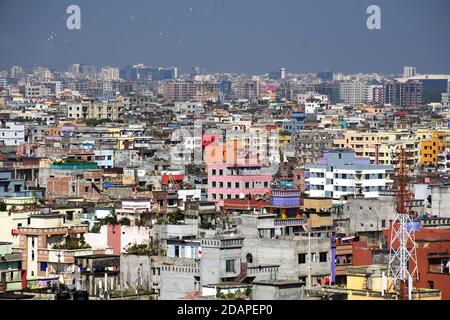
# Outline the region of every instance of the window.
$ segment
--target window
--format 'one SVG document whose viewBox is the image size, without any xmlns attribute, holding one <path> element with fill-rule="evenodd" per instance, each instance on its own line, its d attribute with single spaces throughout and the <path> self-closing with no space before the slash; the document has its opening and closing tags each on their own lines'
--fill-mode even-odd
<svg viewBox="0 0 450 320">
<path fill-rule="evenodd" d="M 179 246 L 175 246 L 175 257 L 179 257 L 180 255 L 180 247 Z"/>
<path fill-rule="evenodd" d="M 319 261 L 322 262 L 327 262 L 327 252 L 320 252 L 319 257 Z"/>
<path fill-rule="evenodd" d="M 226 271 L 227 273 L 231 273 L 235 272 L 235 265 L 234 260 L 226 260 Z"/>
<path fill-rule="evenodd" d="M 216 170 L 214 168 L 212 171 L 212 175 L 216 175 Z"/>
<path fill-rule="evenodd" d="M 84 192 L 89 192 L 89 186 L 85 186 L 84 188 Z"/>
<path fill-rule="evenodd" d="M 216 187 L 216 182 L 214 180 L 212 183 L 212 187 Z"/>
<path fill-rule="evenodd" d="M 386 226 L 386 220 L 382 220 L 382 221 L 381 225 L 382 223 L 382 228 L 385 228 Z"/>
<path fill-rule="evenodd" d="M 35 255 L 34 250 L 32 250 L 31 255 L 31 260 L 34 261 L 35 259 Z"/>
<path fill-rule="evenodd" d="M 434 289 L 434 281 L 428 281 L 428 284 L 430 289 Z"/>
<path fill-rule="evenodd" d="M 47 262 L 41 262 L 40 265 L 40 271 L 42 272 L 46 272 L 47 268 Z"/>
<path fill-rule="evenodd" d="M 246 256 L 246 259 L 247 263 L 253 263 L 253 259 L 252 254 L 248 253 Z"/>
<path fill-rule="evenodd" d="M 228 182 L 227 185 L 228 188 L 231 188 L 232 184 L 231 186 L 231 182 Z"/>
<path fill-rule="evenodd" d="M 298 254 L 298 264 L 305 264 L 306 262 L 306 254 Z"/>
</svg>

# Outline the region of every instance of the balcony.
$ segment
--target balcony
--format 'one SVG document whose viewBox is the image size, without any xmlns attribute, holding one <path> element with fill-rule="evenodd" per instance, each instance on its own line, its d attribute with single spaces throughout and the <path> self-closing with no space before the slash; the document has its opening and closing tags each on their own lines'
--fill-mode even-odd
<svg viewBox="0 0 450 320">
<path fill-rule="evenodd" d="M 274 221 L 274 225 L 277 226 L 300 226 L 305 224 L 305 222 L 303 219 L 295 218 L 290 218 L 286 219 L 275 219 Z"/>
</svg>

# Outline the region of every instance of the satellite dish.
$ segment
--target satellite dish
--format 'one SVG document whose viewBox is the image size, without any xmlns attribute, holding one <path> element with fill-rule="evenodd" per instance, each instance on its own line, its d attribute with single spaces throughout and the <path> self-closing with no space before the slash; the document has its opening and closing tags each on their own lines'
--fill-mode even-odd
<svg viewBox="0 0 450 320">
<path fill-rule="evenodd" d="M 241 193 L 240 192 L 239 198 L 241 199 L 245 199 L 245 194 Z"/>
</svg>

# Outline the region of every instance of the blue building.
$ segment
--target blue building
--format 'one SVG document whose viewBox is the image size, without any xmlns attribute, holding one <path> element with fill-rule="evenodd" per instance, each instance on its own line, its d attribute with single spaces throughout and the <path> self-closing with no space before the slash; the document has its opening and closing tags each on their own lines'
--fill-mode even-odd
<svg viewBox="0 0 450 320">
<path fill-rule="evenodd" d="M 2 171 L 0 174 L 0 199 L 6 198 L 29 197 L 42 198 L 42 191 L 35 191 L 29 190 L 25 183 L 25 180 L 19 179 L 13 179 L 11 171 Z"/>
<path fill-rule="evenodd" d="M 287 122 L 283 124 L 283 129 L 288 132 L 292 133 L 296 133 L 298 131 L 302 129 L 304 129 L 305 125 L 304 120 L 305 120 L 305 116 L 304 112 L 300 112 L 296 111 L 298 112 L 293 112 L 290 121 Z"/>
</svg>

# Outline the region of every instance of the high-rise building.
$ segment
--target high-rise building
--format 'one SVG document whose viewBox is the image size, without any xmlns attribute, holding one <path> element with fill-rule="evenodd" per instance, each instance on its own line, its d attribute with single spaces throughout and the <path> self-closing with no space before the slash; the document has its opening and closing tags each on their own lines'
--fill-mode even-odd
<svg viewBox="0 0 450 320">
<path fill-rule="evenodd" d="M 385 103 L 406 108 L 414 108 L 418 107 L 422 105 L 422 82 L 415 80 L 410 80 L 402 81 L 396 80 L 386 84 L 385 91 Z"/>
<path fill-rule="evenodd" d="M 158 67 L 156 68 L 150 68 L 151 80 L 155 81 L 168 80 L 177 79 L 178 75 L 178 69 L 173 67 L 169 68 Z"/>
<path fill-rule="evenodd" d="M 314 91 L 320 94 L 328 96 L 328 98 L 332 104 L 336 104 L 340 102 L 339 84 L 337 83 L 320 83 L 322 84 L 318 84 L 314 85 Z"/>
<path fill-rule="evenodd" d="M 317 73 L 317 77 L 321 80 L 325 82 L 332 82 L 333 80 L 334 75 L 332 71 L 328 70 L 324 70 L 324 71 Z"/>
<path fill-rule="evenodd" d="M 97 72 L 97 67 L 95 66 L 83 64 L 81 65 L 80 66 L 80 72 L 84 74 L 96 74 Z"/>
<path fill-rule="evenodd" d="M 68 72 L 74 74 L 79 74 L 80 72 L 80 64 L 73 64 L 68 67 Z"/>
<path fill-rule="evenodd" d="M 345 103 L 354 106 L 360 103 L 366 102 L 367 96 L 367 83 L 360 81 L 347 81 L 340 83 L 339 89 L 340 95 L 340 99 Z"/>
<path fill-rule="evenodd" d="M 10 74 L 11 78 L 19 78 L 23 76 L 24 72 L 22 67 L 20 66 L 13 66 L 12 68 L 11 66 Z"/>
<path fill-rule="evenodd" d="M 408 78 L 416 76 L 416 68 L 414 67 L 405 66 L 404 69 L 403 77 L 406 78 Z"/>
<path fill-rule="evenodd" d="M 281 80 L 285 80 L 286 76 L 286 70 L 285 68 L 281 68 L 280 71 L 280 78 Z"/>
<path fill-rule="evenodd" d="M 237 83 L 236 88 L 237 94 L 239 99 L 248 99 L 250 100 L 255 99 L 259 97 L 260 89 L 260 84 L 258 80 L 242 80 Z"/>
<path fill-rule="evenodd" d="M 200 75 L 201 71 L 200 73 L 200 67 L 196 66 L 195 66 L 193 67 L 192 68 L 192 72 L 191 76 L 194 77 L 197 75 Z"/>
<path fill-rule="evenodd" d="M 367 87 L 367 102 L 369 103 L 380 104 L 384 104 L 384 86 L 382 85 L 371 85 Z"/>
<path fill-rule="evenodd" d="M 191 99 L 192 93 L 192 86 L 190 81 L 176 80 L 167 80 L 162 82 L 162 91 L 165 98 L 172 101 L 187 101 Z"/>
<path fill-rule="evenodd" d="M 120 78 L 119 72 L 119 68 L 107 66 L 101 69 L 101 75 L 102 79 L 111 81 L 114 80 L 119 80 Z"/>
<path fill-rule="evenodd" d="M 269 73 L 269 79 L 272 80 L 284 80 L 286 77 L 286 70 L 285 68 L 281 68 L 277 71 L 273 71 Z"/>
</svg>

